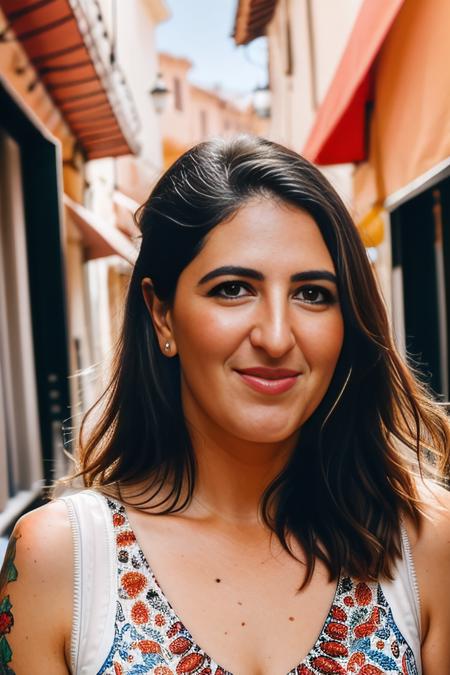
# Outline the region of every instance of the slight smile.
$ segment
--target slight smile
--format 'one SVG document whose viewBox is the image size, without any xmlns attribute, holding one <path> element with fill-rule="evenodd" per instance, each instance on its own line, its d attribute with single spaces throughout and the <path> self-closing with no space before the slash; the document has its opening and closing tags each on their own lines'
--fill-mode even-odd
<svg viewBox="0 0 450 675">
<path fill-rule="evenodd" d="M 301 372 L 297 371 L 285 369 L 277 369 L 258 367 L 253 368 L 241 369 L 236 371 L 244 382 L 253 389 L 262 393 L 275 395 L 280 394 L 292 388 L 295 384 Z"/>
</svg>

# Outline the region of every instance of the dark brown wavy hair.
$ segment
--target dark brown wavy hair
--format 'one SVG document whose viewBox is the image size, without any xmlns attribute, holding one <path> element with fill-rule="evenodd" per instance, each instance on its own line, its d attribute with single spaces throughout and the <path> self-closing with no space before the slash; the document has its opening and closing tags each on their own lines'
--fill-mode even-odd
<svg viewBox="0 0 450 675">
<path fill-rule="evenodd" d="M 294 536 L 305 551 L 307 566 L 306 584 L 311 579 L 316 558 L 324 562 L 334 580 L 342 570 L 362 579 L 392 578 L 392 564 L 400 554 L 399 519 L 406 514 L 420 530 L 421 506 L 415 476 L 425 474 L 443 482 L 449 467 L 449 421 L 445 413 L 396 350 L 384 304 L 358 232 L 341 199 L 320 171 L 296 153 L 264 138 L 240 135 L 229 140 L 215 139 L 197 145 L 185 153 L 164 173 L 137 215 L 143 243 L 129 285 L 121 336 L 116 350 L 110 383 L 100 400 L 88 411 L 81 427 L 74 475 L 86 485 L 106 492 L 112 487 L 134 486 L 143 482 L 153 490 L 152 499 L 162 494 L 162 487 L 171 489 L 159 500 L 159 513 L 180 512 L 189 504 L 195 488 L 196 462 L 180 399 L 180 365 L 178 356 L 170 359 L 161 354 L 141 288 L 142 278 L 151 277 L 157 297 L 170 304 L 175 296 L 179 274 L 200 251 L 206 234 L 253 198 L 263 195 L 281 200 L 311 214 L 318 226 L 335 265 L 344 324 L 344 343 L 329 389 L 313 415 L 305 422 L 296 447 L 284 469 L 265 490 L 260 506 L 263 519 L 291 554 L 287 536 Z M 85 440 L 86 420 L 101 408 Z"/>
</svg>

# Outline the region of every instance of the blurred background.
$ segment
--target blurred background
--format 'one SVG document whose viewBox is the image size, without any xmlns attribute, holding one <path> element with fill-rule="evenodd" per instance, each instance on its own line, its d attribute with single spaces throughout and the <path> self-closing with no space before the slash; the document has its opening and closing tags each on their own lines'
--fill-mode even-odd
<svg viewBox="0 0 450 675">
<path fill-rule="evenodd" d="M 0 0 L 0 535 L 6 536 L 20 514 L 41 503 L 42 487 L 71 468 L 63 449 L 72 452 L 81 416 L 102 391 L 121 320 L 124 296 L 139 246 L 139 234 L 132 217 L 166 167 L 192 145 L 209 137 L 244 132 L 268 137 L 299 152 L 318 165 L 340 193 L 353 215 L 380 284 L 400 351 L 412 355 L 439 401 L 449 400 L 450 243 L 450 4 L 449 0 L 99 0 Z"/>
</svg>

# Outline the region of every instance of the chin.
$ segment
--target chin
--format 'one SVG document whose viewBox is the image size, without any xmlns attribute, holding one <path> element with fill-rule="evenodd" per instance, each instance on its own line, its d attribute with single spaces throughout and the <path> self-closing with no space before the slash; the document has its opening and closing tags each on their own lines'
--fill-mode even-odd
<svg viewBox="0 0 450 675">
<path fill-rule="evenodd" d="M 258 420 L 252 421 L 248 419 L 234 431 L 234 435 L 243 440 L 256 443 L 281 443 L 287 440 L 300 429 L 301 423 L 293 424 L 291 419 L 288 421 L 285 419 L 278 421 L 270 418 L 269 413 L 264 420 Z"/>
<path fill-rule="evenodd" d="M 281 444 L 288 441 L 291 436 L 295 433 L 295 431 L 290 434 L 287 438 L 285 433 L 281 434 L 269 433 L 262 435 L 260 433 L 248 438 L 243 438 L 243 440 L 257 444 L 257 445 L 262 444 L 272 445 L 273 444 Z"/>
</svg>

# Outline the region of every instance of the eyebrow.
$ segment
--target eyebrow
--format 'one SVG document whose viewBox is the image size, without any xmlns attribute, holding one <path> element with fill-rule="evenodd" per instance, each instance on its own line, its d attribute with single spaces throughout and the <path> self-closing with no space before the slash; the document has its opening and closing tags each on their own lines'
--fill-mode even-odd
<svg viewBox="0 0 450 675">
<path fill-rule="evenodd" d="M 244 277 L 250 278 L 259 281 L 264 281 L 265 277 L 261 272 L 253 269 L 239 266 L 222 266 L 209 272 L 201 278 L 197 285 L 200 286 L 215 278 L 228 275 Z M 326 270 L 309 270 L 291 275 L 290 280 L 292 282 L 315 280 L 327 280 L 337 285 L 337 280 L 336 275 Z"/>
</svg>

